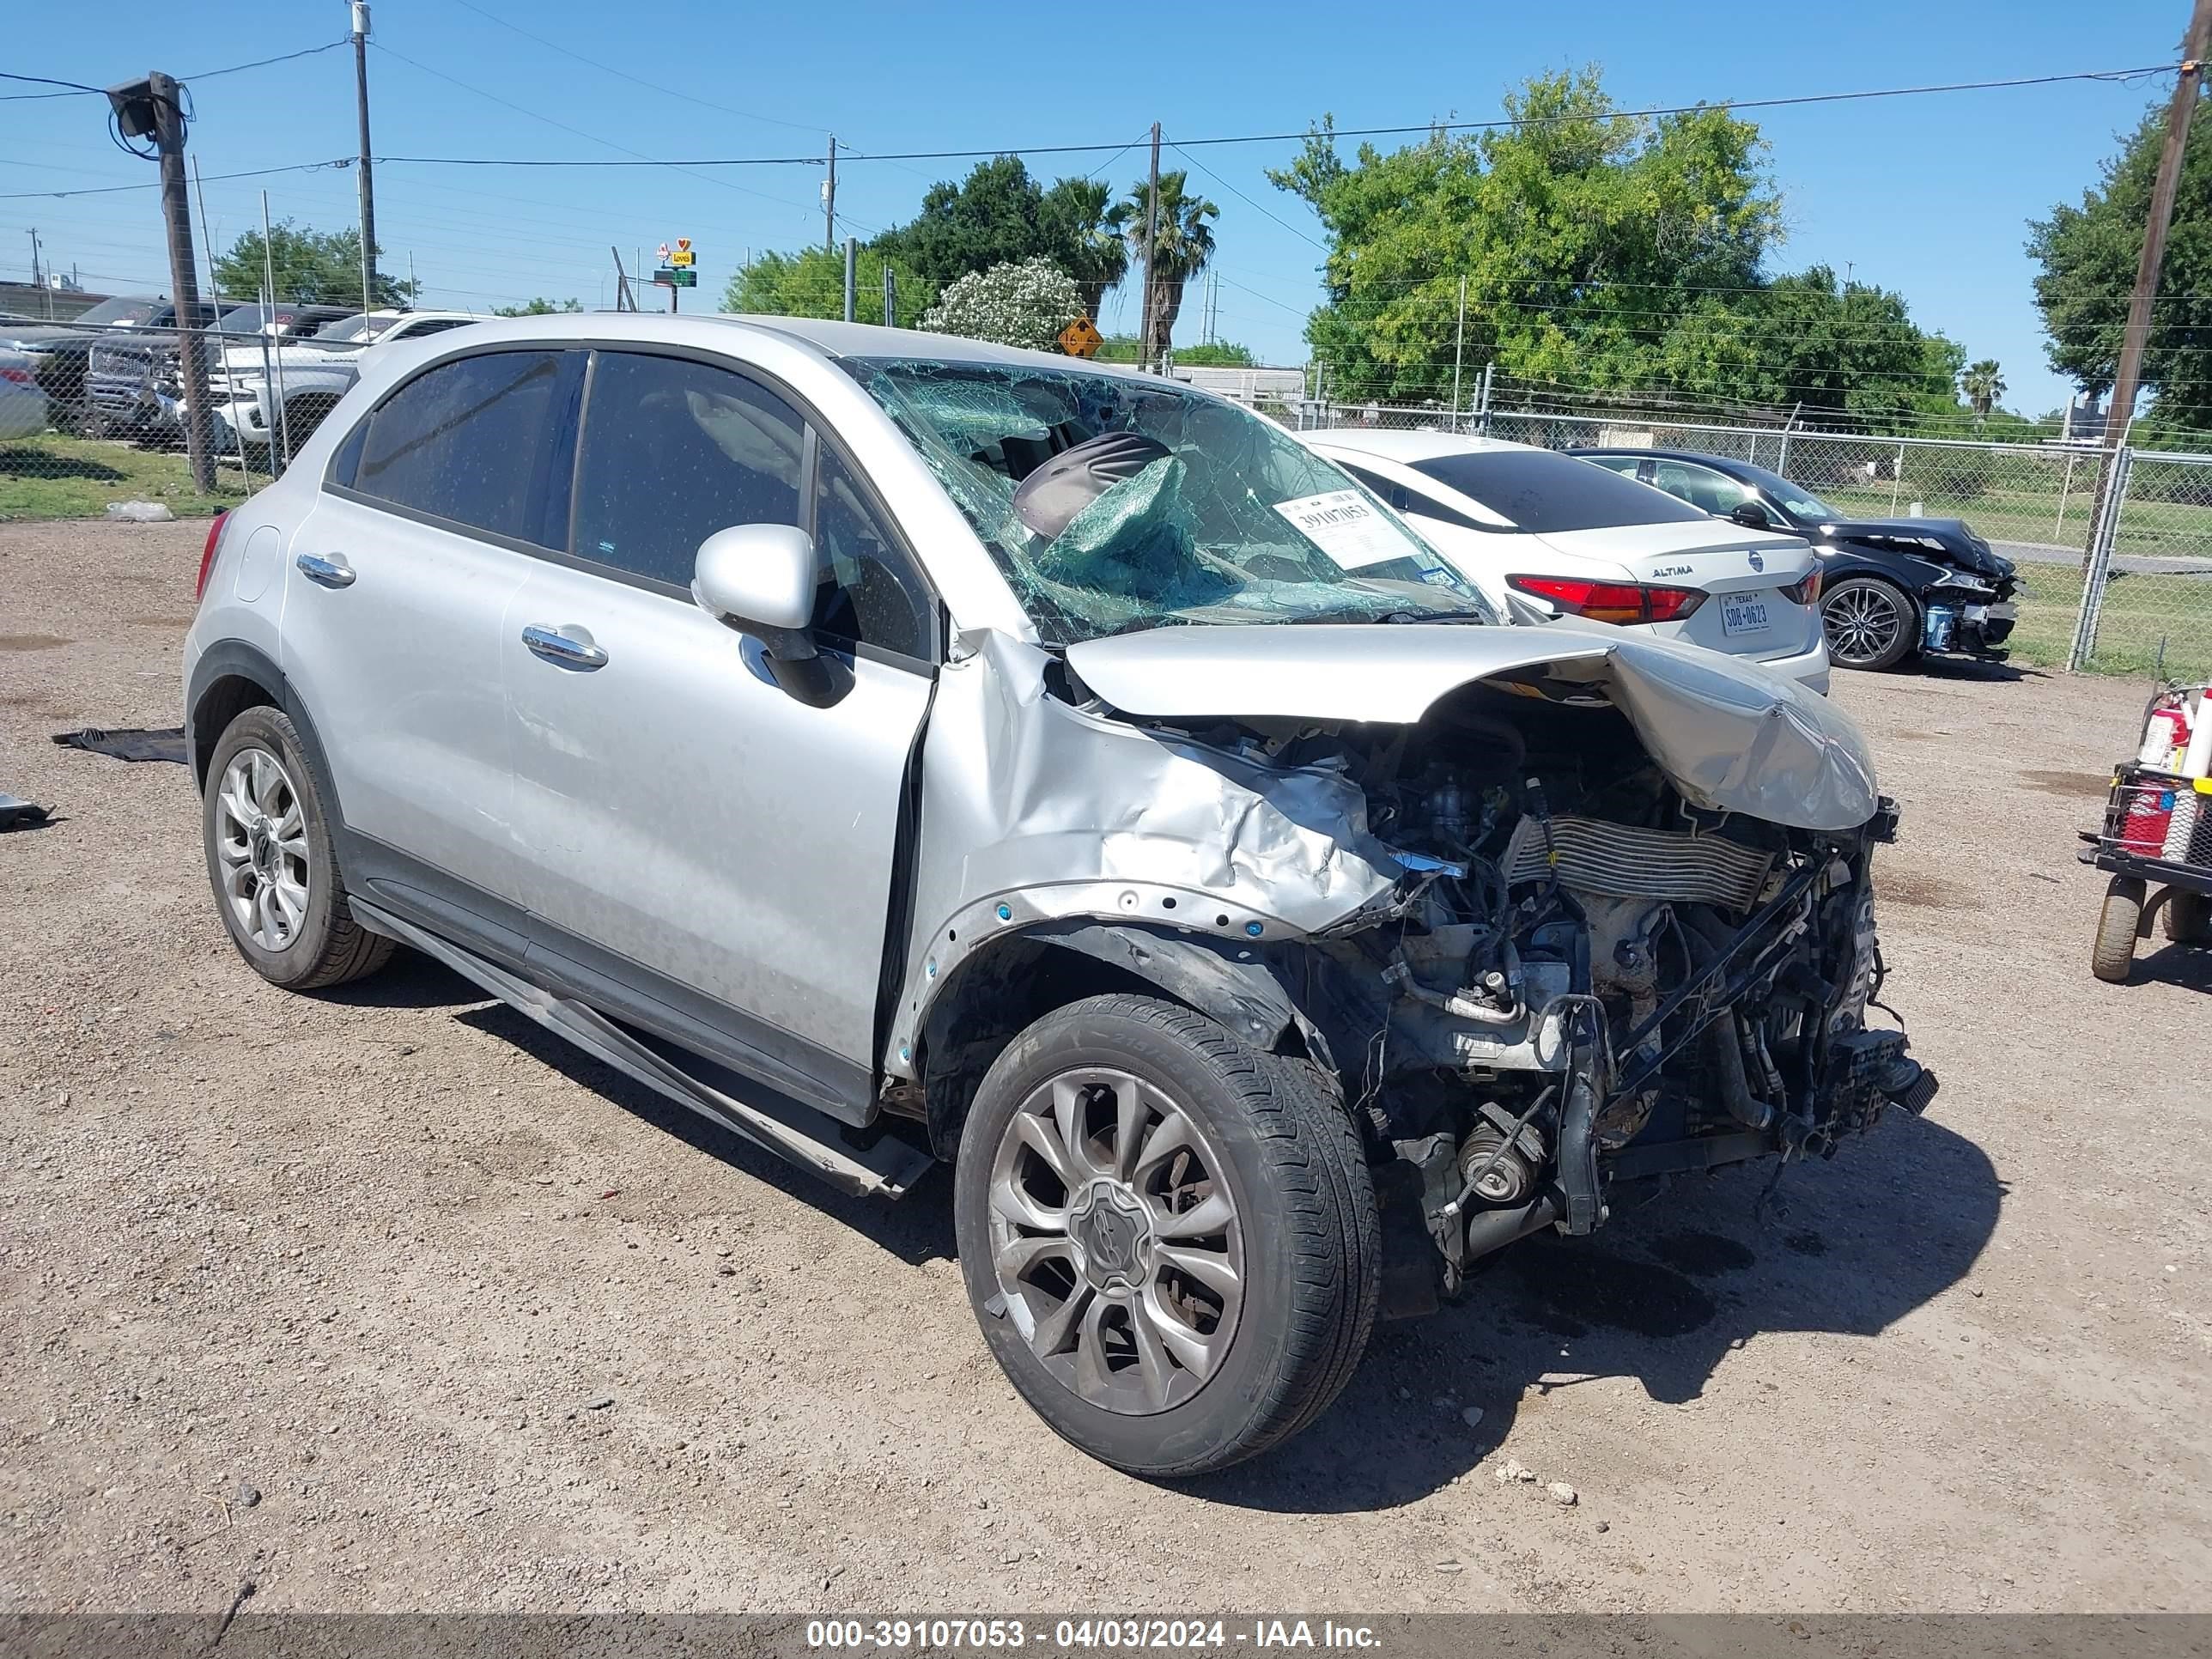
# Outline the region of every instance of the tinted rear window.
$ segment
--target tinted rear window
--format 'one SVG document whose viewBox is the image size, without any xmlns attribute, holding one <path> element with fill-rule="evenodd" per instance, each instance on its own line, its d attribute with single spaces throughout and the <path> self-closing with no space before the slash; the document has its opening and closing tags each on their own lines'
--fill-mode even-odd
<svg viewBox="0 0 2212 1659">
<path fill-rule="evenodd" d="M 370 415 L 357 452 L 349 438 L 340 462 L 354 461 L 350 483 L 360 493 L 465 527 L 555 547 L 566 545 L 569 376 L 564 354 L 548 350 L 520 350 L 471 356 L 437 365 L 405 385 Z"/>
<path fill-rule="evenodd" d="M 1592 463 L 1551 452 L 1532 450 L 1457 453 L 1413 462 L 1414 469 L 1491 508 L 1522 529 L 1535 532 L 1561 532 L 1655 523 L 1701 521 L 1711 516 L 1688 504 Z"/>
</svg>

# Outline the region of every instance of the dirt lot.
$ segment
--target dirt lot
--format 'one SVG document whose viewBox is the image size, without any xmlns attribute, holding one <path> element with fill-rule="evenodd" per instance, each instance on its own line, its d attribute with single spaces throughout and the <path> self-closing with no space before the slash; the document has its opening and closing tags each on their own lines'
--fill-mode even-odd
<svg viewBox="0 0 2212 1659">
<path fill-rule="evenodd" d="M 2140 686 L 2096 679 L 1842 677 L 1838 696 L 1869 727 L 1906 829 L 1881 866 L 1892 998 L 1944 1086 L 1929 1120 L 1893 1119 L 1829 1164 L 1791 1171 L 1761 1218 L 1762 1173 L 1680 1182 L 1581 1245 L 1524 1245 L 1481 1278 L 1468 1306 L 1382 1334 L 1356 1383 L 1318 1426 L 1273 1460 L 1182 1490 L 1147 1487 L 1080 1458 L 1021 1407 L 986 1357 L 960 1290 L 941 1176 L 896 1207 L 845 1200 L 689 1120 L 420 962 L 333 996 L 299 999 L 265 987 L 235 958 L 210 910 L 187 774 L 52 747 L 64 727 L 173 723 L 200 526 L 0 526 L 0 788 L 53 806 L 52 827 L 0 837 L 0 1607 L 220 1610 L 249 1576 L 260 1608 L 1501 1609 L 2212 1609 L 2212 954 L 2147 946 L 2133 987 L 2100 986 L 2086 967 L 2100 879 L 2072 857 L 2140 708 Z M 1509 1456 L 1540 1480 L 1500 1483 Z"/>
</svg>

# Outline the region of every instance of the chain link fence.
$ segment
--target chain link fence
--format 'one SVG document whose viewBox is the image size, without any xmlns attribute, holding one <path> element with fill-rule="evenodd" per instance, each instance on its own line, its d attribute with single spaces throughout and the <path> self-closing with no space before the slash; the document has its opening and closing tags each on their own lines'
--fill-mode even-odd
<svg viewBox="0 0 2212 1659">
<path fill-rule="evenodd" d="M 1624 447 L 1686 450 L 1749 462 L 1784 475 L 1849 519 L 1923 517 L 1962 519 L 2017 566 L 2027 585 L 2011 645 L 2017 659 L 2040 665 L 2212 679 L 2212 456 L 2111 451 L 2084 445 L 2030 445 L 1892 437 L 1685 420 L 1630 410 L 1474 410 L 1455 416 L 1446 408 L 1308 403 L 1297 410 L 1299 427 L 1358 425 L 1460 430 L 1547 447 Z M 2100 520 L 2100 488 L 2109 471 L 2114 484 L 2109 509 Z"/>
<path fill-rule="evenodd" d="M 0 320 L 0 521 L 114 517 L 205 516 L 237 504 L 274 477 L 356 378 L 368 327 L 336 307 L 230 306 L 181 326 L 173 307 L 149 304 L 146 317 L 126 322 Z M 198 467 L 187 434 L 185 380 L 196 366 L 208 392 Z"/>
<path fill-rule="evenodd" d="M 1628 410 L 1452 411 L 1441 408 L 1295 401 L 1290 424 L 1458 428 L 1553 448 L 1594 446 L 1685 449 L 1747 461 L 1784 474 L 1849 518 L 1961 518 L 2020 567 L 2027 586 L 2011 646 L 2019 659 L 2039 665 L 2212 679 L 2212 456 L 1892 437 L 1688 420 Z M 209 514 L 239 502 L 276 475 L 359 374 L 359 354 L 376 326 L 333 307 L 246 306 L 180 327 L 173 310 L 127 322 L 0 323 L 0 520 Z M 187 445 L 182 392 L 188 351 L 196 353 L 209 388 L 206 452 L 196 473 Z"/>
</svg>

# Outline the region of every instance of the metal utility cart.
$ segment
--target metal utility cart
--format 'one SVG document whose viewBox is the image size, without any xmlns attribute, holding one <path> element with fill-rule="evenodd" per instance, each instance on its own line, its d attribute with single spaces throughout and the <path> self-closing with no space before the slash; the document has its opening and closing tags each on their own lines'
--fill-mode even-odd
<svg viewBox="0 0 2212 1659">
<path fill-rule="evenodd" d="M 2187 778 L 2130 762 L 2116 769 L 2100 831 L 2081 831 L 2085 844 L 2077 856 L 2112 876 L 2096 927 L 2092 969 L 2099 979 L 2119 984 L 2130 977 L 2136 939 L 2142 934 L 2147 909 L 2162 909 L 2166 937 L 2177 943 L 2212 944 L 2212 778 Z"/>
</svg>

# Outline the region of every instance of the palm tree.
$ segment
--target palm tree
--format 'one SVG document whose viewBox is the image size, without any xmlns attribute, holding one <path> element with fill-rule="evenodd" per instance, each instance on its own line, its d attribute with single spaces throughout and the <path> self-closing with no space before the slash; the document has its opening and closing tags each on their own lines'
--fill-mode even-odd
<svg viewBox="0 0 2212 1659">
<path fill-rule="evenodd" d="M 1079 177 L 1061 178 L 1043 196 L 1043 212 L 1057 232 L 1058 258 L 1078 286 L 1085 314 L 1097 321 L 1105 292 L 1118 286 L 1127 275 L 1130 259 L 1129 248 L 1109 207 L 1111 191 L 1107 184 Z"/>
<path fill-rule="evenodd" d="M 1218 209 L 1212 202 L 1186 194 L 1187 173 L 1179 170 L 1160 174 L 1158 185 L 1158 214 L 1149 310 L 1140 331 L 1146 362 L 1163 362 L 1168 350 L 1186 283 L 1205 269 L 1215 248 L 1210 221 L 1218 217 Z M 1127 239 L 1135 264 L 1142 265 L 1147 216 L 1147 183 L 1139 179 L 1128 198 L 1114 208 L 1108 220 Z"/>
<path fill-rule="evenodd" d="M 1960 376 L 1960 387 L 1973 409 L 1976 428 L 1978 431 L 1993 405 L 2007 389 L 1996 360 L 1984 359 L 1969 365 Z"/>
</svg>

